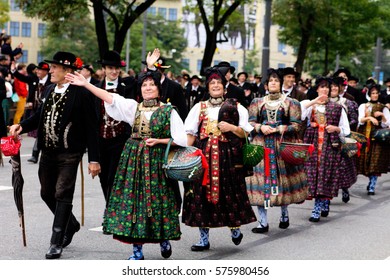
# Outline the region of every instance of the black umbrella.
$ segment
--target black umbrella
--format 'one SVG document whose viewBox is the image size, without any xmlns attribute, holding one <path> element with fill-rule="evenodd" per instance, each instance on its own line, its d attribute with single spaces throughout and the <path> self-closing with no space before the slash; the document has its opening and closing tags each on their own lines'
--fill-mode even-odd
<svg viewBox="0 0 390 280">
<path fill-rule="evenodd" d="M 12 185 L 14 189 L 14 198 L 16 206 L 18 211 L 19 221 L 20 226 L 22 229 L 23 241 L 23 245 L 26 246 L 26 237 L 24 219 L 24 215 L 23 198 L 22 194 L 23 190 L 24 180 L 21 172 L 21 168 L 20 151 L 19 151 L 17 155 L 13 156 L 10 157 L 10 162 L 12 166 Z"/>
</svg>

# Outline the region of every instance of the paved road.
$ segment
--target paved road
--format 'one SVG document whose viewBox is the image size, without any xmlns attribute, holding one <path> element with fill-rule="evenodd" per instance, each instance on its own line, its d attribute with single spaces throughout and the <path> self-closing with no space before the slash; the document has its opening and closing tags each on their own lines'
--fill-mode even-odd
<svg viewBox="0 0 390 280">
<path fill-rule="evenodd" d="M 290 227 L 286 230 L 278 229 L 279 208 L 273 208 L 269 210 L 270 231 L 263 235 L 252 234 L 251 229 L 256 223 L 241 227 L 244 237 L 241 245 L 235 246 L 231 241 L 230 233 L 227 228 L 213 229 L 210 232 L 211 249 L 206 252 L 190 252 L 190 246 L 198 240 L 198 229 L 182 225 L 182 240 L 173 243 L 172 260 L 381 260 L 388 259 L 390 255 L 390 202 L 390 175 L 379 177 L 376 196 L 366 196 L 367 178 L 359 176 L 358 181 L 351 189 L 351 201 L 346 204 L 341 201 L 341 196 L 332 200 L 330 216 L 323 219 L 317 224 L 310 223 L 308 219 L 313 205 L 313 201 L 308 201 L 303 204 L 290 206 Z M 39 197 L 39 184 L 37 174 L 38 165 L 27 162 L 33 143 L 33 138 L 24 136 L 22 147 L 22 170 L 25 181 L 24 190 L 25 219 L 27 238 L 27 247 L 23 247 L 21 231 L 18 224 L 18 219 L 11 186 L 11 169 L 8 159 L 4 159 L 4 167 L 0 167 L 0 260 L 43 260 L 49 245 L 51 231 L 52 215 Z M 131 246 L 112 240 L 111 236 L 103 235 L 100 230 L 104 201 L 98 179 L 92 180 L 85 171 L 85 212 L 84 225 L 70 246 L 64 250 L 62 259 L 71 260 L 125 260 L 131 252 Z M 145 257 L 149 260 L 161 260 L 159 245 L 145 245 L 144 250 Z M 80 179 L 79 175 L 74 202 L 74 214 L 81 219 Z M 84 159 L 84 169 L 86 169 L 86 159 Z"/>
</svg>

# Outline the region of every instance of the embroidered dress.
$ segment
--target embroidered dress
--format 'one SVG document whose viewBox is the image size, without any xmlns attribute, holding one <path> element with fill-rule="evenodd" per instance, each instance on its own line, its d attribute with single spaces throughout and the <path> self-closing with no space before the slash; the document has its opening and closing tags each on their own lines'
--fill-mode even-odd
<svg viewBox="0 0 390 280">
<path fill-rule="evenodd" d="M 359 120 L 364 117 L 374 116 L 373 115 L 376 111 L 384 112 L 387 123 L 381 123 L 381 117 L 377 118 L 379 122 L 378 126 L 376 126 L 370 121 L 363 123 L 359 123 L 358 132 L 364 134 L 370 141 L 366 148 L 362 150 L 361 156 L 357 159 L 357 168 L 358 174 L 362 174 L 366 176 L 375 175 L 379 175 L 383 173 L 387 173 L 389 164 L 390 154 L 390 148 L 388 144 L 376 141 L 371 137 L 374 131 L 382 128 L 389 127 L 390 121 L 390 116 L 389 111 L 383 104 L 379 103 L 374 103 L 368 102 L 359 106 Z"/>
<path fill-rule="evenodd" d="M 115 239 L 128 243 L 157 243 L 167 240 L 179 240 L 181 235 L 178 215 L 179 211 L 175 197 L 174 189 L 168 183 L 162 168 L 166 146 L 161 144 L 153 146 L 147 146 L 144 141 L 148 138 L 173 138 L 175 143 L 185 146 L 186 138 L 183 125 L 179 116 L 172 106 L 161 103 L 152 107 L 145 107 L 141 104 L 137 106 L 136 101 L 127 99 L 124 103 L 133 108 L 123 120 L 110 111 L 110 107 L 105 105 L 108 113 L 115 119 L 128 121 L 133 127 L 133 133 L 126 143 L 120 159 L 103 225 L 108 233 L 113 233 Z M 177 121 L 176 128 L 182 131 L 179 138 L 172 133 L 173 116 Z M 118 110 L 126 110 L 126 105 Z M 116 96 L 117 100 L 123 97 Z M 114 100 L 114 106 L 118 101 Z M 127 114 L 123 111 L 122 115 Z"/>
<path fill-rule="evenodd" d="M 299 166 L 292 165 L 285 163 L 278 153 L 281 134 L 278 132 L 267 135 L 265 135 L 260 131 L 252 134 L 253 138 L 252 143 L 260 145 L 270 149 L 270 176 L 265 175 L 264 160 L 254 167 L 254 174 L 250 177 L 246 177 L 247 192 L 252 205 L 263 206 L 267 208 L 270 206 L 279 206 L 303 202 L 306 198 L 308 194 L 306 179 L 306 175 L 303 168 L 303 165 Z M 249 121 L 255 124 L 269 125 L 276 128 L 282 125 L 288 127 L 283 137 L 285 142 L 298 142 L 298 133 L 300 129 L 301 121 L 301 111 L 299 101 L 280 95 L 272 101 L 269 94 L 266 97 L 254 99 L 249 108 Z"/>
<path fill-rule="evenodd" d="M 308 184 L 311 197 L 325 197 L 330 198 L 337 197 L 340 184 L 341 172 L 341 152 L 340 147 L 341 143 L 339 134 L 335 132 L 329 134 L 326 130 L 326 125 L 332 125 L 340 127 L 342 136 L 350 134 L 347 116 L 341 105 L 334 102 L 329 102 L 325 105 L 315 105 L 303 110 L 302 118 L 309 116 L 311 124 L 306 130 L 304 138 L 304 143 L 314 144 L 315 150 L 305 163 L 305 168 L 308 179 Z M 309 101 L 302 101 L 302 107 Z"/>
<path fill-rule="evenodd" d="M 221 104 L 213 107 L 210 102 L 206 101 L 195 104 L 188 116 L 185 123 L 186 132 L 197 136 L 194 146 L 200 148 L 208 160 L 209 164 L 209 184 L 203 187 L 200 182 L 192 183 L 190 189 L 186 191 L 184 196 L 183 211 L 183 216 L 182 220 L 186 225 L 194 227 L 236 227 L 256 221 L 256 218 L 249 202 L 245 187 L 244 172 L 242 162 L 242 153 L 241 148 L 243 141 L 232 133 L 221 133 L 217 126 L 218 122 L 225 121 L 241 127 L 249 133 L 253 128 L 248 122 L 247 110 L 241 105 L 237 104 L 236 99 L 232 100 L 228 99 Z"/>
</svg>

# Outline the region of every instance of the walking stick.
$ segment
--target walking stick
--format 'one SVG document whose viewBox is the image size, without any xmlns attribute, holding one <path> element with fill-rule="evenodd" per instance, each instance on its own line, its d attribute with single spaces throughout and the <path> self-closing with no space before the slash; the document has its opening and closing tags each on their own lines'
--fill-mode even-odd
<svg viewBox="0 0 390 280">
<path fill-rule="evenodd" d="M 84 226 L 84 181 L 83 164 L 83 160 L 81 160 L 80 163 L 81 181 L 81 225 Z"/>
</svg>

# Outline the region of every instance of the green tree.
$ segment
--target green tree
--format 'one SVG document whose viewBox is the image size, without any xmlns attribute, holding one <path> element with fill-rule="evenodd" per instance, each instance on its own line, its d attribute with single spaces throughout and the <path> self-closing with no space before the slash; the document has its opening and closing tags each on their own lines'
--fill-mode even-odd
<svg viewBox="0 0 390 280">
<path fill-rule="evenodd" d="M 7 22 L 9 21 L 9 4 L 7 0 L 0 0 L 0 26 L 2 26 Z"/>
<path fill-rule="evenodd" d="M 16 0 L 23 9 L 27 16 L 35 17 L 36 16 L 47 22 L 51 23 L 54 29 L 56 28 L 59 30 L 62 28 L 60 19 L 69 19 L 75 11 L 85 11 L 84 16 L 90 17 L 88 7 L 92 7 L 95 25 L 95 29 L 99 50 L 100 58 L 107 50 L 112 49 L 121 52 L 125 41 L 127 32 L 130 27 L 141 14 L 147 10 L 156 0 L 146 0 L 141 2 L 134 0 L 130 1 L 112 0 L 70 0 L 66 1 L 58 0 Z M 111 22 L 114 27 L 113 35 L 113 41 L 110 48 L 107 25 Z M 79 22 L 74 22 L 75 26 L 79 26 Z"/>
<path fill-rule="evenodd" d="M 279 39 L 283 42 L 294 47 L 297 51 L 297 59 L 295 65 L 297 71 L 301 73 L 303 69 L 305 59 L 310 55 L 322 53 L 322 57 L 323 65 L 321 73 L 325 73 L 329 72 L 329 61 L 334 61 L 337 54 L 344 58 L 351 58 L 355 56 L 357 52 L 361 52 L 369 50 L 375 44 L 375 40 L 377 36 L 383 37 L 387 43 L 389 40 L 389 33 L 388 24 L 383 16 L 390 12 L 381 6 L 386 0 L 373 1 L 367 0 L 275 0 L 273 3 L 272 21 L 282 27 L 279 33 Z"/>
<path fill-rule="evenodd" d="M 213 59 L 214 54 L 217 47 L 218 39 L 218 34 L 225 31 L 225 24 L 234 11 L 242 4 L 248 1 L 244 0 L 227 1 L 217 0 L 209 1 L 197 0 L 186 0 L 186 5 L 185 9 L 188 11 L 197 11 L 198 8 L 205 30 L 206 34 L 206 42 L 202 62 L 200 75 L 204 75 L 204 69 L 210 66 Z M 224 42 L 224 39 L 221 40 Z"/>
<path fill-rule="evenodd" d="M 66 20 L 60 20 L 61 29 L 59 30 L 54 24 L 49 24 L 47 31 L 46 38 L 42 43 L 41 51 L 45 58 L 50 58 L 59 50 L 72 52 L 73 53 L 81 58 L 85 64 L 93 64 L 96 68 L 96 61 L 99 57 L 98 46 L 94 27 L 93 23 L 89 17 L 85 17 L 82 13 L 74 13 Z M 76 25 L 73 23 L 75 22 L 79 23 Z"/>
</svg>

